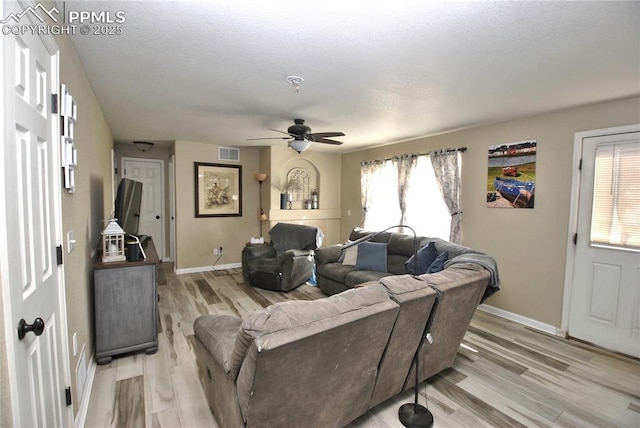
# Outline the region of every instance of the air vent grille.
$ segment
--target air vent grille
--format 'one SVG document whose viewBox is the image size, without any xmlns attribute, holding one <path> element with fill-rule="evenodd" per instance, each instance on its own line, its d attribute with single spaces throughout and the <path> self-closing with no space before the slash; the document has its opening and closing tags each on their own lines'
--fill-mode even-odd
<svg viewBox="0 0 640 428">
<path fill-rule="evenodd" d="M 223 147 L 219 147 L 218 150 L 218 159 L 221 161 L 238 161 L 240 160 L 240 156 L 239 149 L 237 148 Z"/>
</svg>

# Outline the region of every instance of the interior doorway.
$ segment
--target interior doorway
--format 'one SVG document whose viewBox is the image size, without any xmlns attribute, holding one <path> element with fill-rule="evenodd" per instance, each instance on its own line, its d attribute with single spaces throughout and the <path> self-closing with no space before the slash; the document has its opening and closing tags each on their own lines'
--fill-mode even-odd
<svg viewBox="0 0 640 428">
<path fill-rule="evenodd" d="M 153 240 L 160 259 L 166 259 L 165 238 L 165 231 L 166 227 L 165 214 L 165 196 L 164 161 L 156 159 L 147 159 L 122 157 L 122 177 L 132 179 L 143 183 L 142 200 L 141 204 L 138 234 L 151 236 Z"/>
</svg>

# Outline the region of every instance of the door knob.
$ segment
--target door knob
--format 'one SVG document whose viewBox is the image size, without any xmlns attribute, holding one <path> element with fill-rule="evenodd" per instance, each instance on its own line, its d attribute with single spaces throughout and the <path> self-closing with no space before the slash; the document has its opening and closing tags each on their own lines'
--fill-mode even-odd
<svg viewBox="0 0 640 428">
<path fill-rule="evenodd" d="M 40 336 L 44 330 L 45 324 L 42 318 L 39 317 L 34 320 L 33 324 L 27 324 L 25 320 L 21 319 L 18 324 L 18 328 L 17 328 L 19 340 L 23 340 L 27 332 L 34 332 L 35 336 Z"/>
<path fill-rule="evenodd" d="M 160 219 L 160 216 L 158 215 L 157 214 L 155 218 L 157 219 Z"/>
</svg>

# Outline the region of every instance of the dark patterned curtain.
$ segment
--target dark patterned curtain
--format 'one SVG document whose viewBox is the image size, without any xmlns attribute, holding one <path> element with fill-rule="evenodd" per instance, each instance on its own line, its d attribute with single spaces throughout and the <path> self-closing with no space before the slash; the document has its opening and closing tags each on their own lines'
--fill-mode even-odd
<svg viewBox="0 0 640 428">
<path fill-rule="evenodd" d="M 430 157 L 435 175 L 441 192 L 448 209 L 451 216 L 450 242 L 462 244 L 461 232 L 460 189 L 460 172 L 459 151 L 456 150 L 452 151 L 434 151 L 430 153 Z"/>
</svg>

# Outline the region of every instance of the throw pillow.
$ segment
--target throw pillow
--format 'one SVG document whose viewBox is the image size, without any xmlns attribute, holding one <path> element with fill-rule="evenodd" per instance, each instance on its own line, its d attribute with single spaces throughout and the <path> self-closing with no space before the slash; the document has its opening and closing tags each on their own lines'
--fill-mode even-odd
<svg viewBox="0 0 640 428">
<path fill-rule="evenodd" d="M 342 251 L 343 255 L 342 259 L 343 259 L 341 263 L 344 265 L 350 265 L 355 266 L 357 261 L 358 253 L 358 249 L 359 245 L 355 245 L 351 247 L 350 247 L 345 250 Z"/>
<path fill-rule="evenodd" d="M 414 263 L 414 256 L 411 256 L 405 263 L 405 268 L 408 273 L 414 275 L 420 275 L 426 273 L 428 269 L 434 261 L 438 256 L 434 241 L 431 241 L 426 245 L 419 249 L 416 255 L 416 263 Z"/>
<path fill-rule="evenodd" d="M 442 271 L 444 269 L 444 265 L 445 263 L 448 259 L 448 251 L 445 251 L 439 255 L 428 268 L 426 273 L 434 273 Z"/>
<path fill-rule="evenodd" d="M 355 265 L 357 270 L 366 270 L 382 272 L 387 272 L 387 243 L 364 242 L 358 245 L 357 261 Z"/>
</svg>

